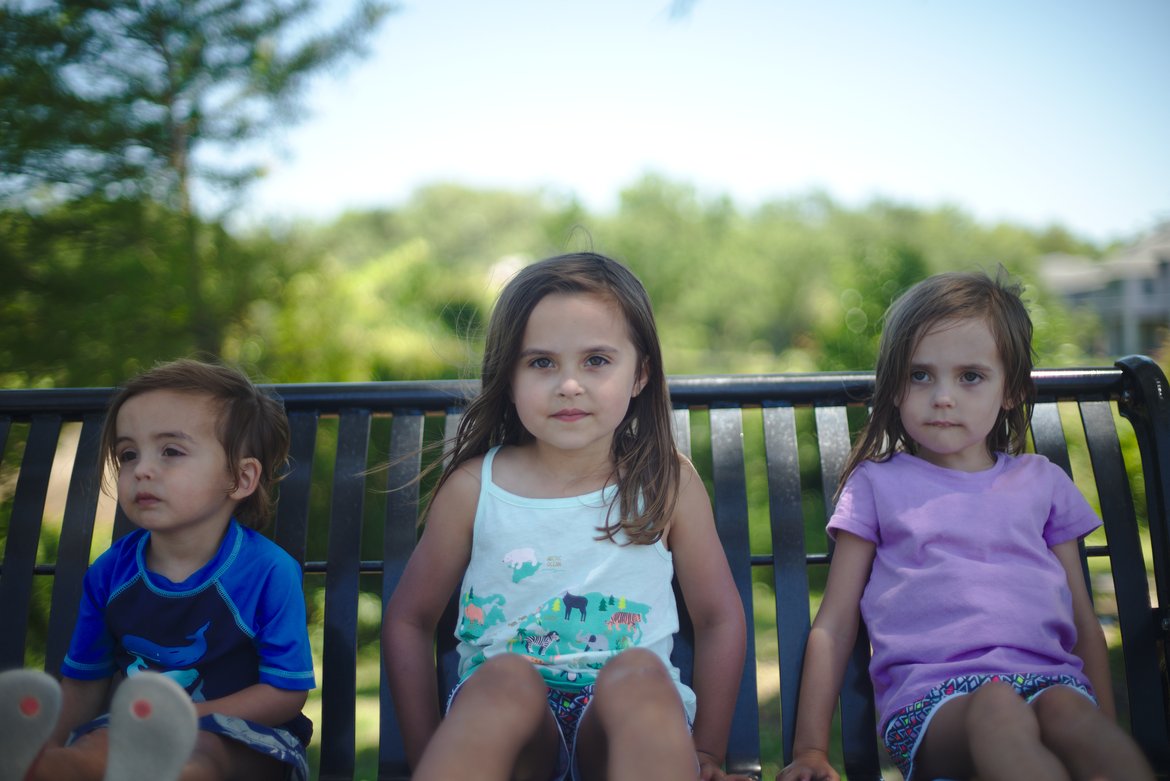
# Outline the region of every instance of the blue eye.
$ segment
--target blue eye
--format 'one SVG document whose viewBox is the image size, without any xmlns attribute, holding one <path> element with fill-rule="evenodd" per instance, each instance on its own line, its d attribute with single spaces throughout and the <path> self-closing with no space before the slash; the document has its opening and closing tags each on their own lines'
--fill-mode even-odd
<svg viewBox="0 0 1170 781">
<path fill-rule="evenodd" d="M 928 380 L 929 376 L 927 372 L 923 370 L 915 370 L 910 373 L 910 380 L 913 382 L 924 382 Z"/>
<path fill-rule="evenodd" d="M 162 452 L 164 456 L 181 456 L 185 455 L 183 451 L 171 446 L 166 446 Z"/>
<path fill-rule="evenodd" d="M 966 371 L 961 376 L 961 381 L 968 383 L 973 383 L 978 382 L 983 379 L 982 375 L 978 372 L 974 371 Z"/>
<path fill-rule="evenodd" d="M 136 451 L 126 449 L 116 454 L 116 459 L 117 463 L 122 464 L 129 463 L 136 459 L 137 455 Z"/>
<path fill-rule="evenodd" d="M 544 357 L 533 358 L 529 363 L 529 367 L 540 369 L 548 368 L 552 367 L 553 363 L 550 358 Z"/>
<path fill-rule="evenodd" d="M 609 359 L 604 356 L 598 355 L 588 357 L 585 362 L 586 366 L 597 367 L 606 365 L 610 363 Z"/>
</svg>

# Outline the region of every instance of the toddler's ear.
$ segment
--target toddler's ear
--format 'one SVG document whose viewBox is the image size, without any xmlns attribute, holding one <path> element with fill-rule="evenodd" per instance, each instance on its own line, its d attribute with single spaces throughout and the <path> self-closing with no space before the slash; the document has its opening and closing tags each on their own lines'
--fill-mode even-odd
<svg viewBox="0 0 1170 781">
<path fill-rule="evenodd" d="M 262 466 L 257 458 L 249 457 L 241 459 L 237 467 L 237 473 L 233 490 L 229 493 L 229 497 L 237 501 L 241 501 L 251 495 L 259 487 Z"/>
</svg>

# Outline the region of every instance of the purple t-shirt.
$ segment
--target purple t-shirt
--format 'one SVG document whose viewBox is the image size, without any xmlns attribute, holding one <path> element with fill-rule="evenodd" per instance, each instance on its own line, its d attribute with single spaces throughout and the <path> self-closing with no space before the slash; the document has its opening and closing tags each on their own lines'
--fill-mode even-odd
<svg viewBox="0 0 1170 781">
<path fill-rule="evenodd" d="M 1088 684 L 1080 659 L 1071 652 L 1077 640 L 1066 573 L 1050 547 L 1086 535 L 1101 523 L 1066 473 L 1040 455 L 998 456 L 993 468 L 973 473 L 946 469 L 902 452 L 883 462 L 863 462 L 850 476 L 827 528 L 832 537 L 842 529 L 876 544 L 875 560 L 860 605 L 873 650 L 870 669 L 881 726 L 897 710 L 926 695 L 930 689 L 948 679 L 968 674 L 1011 673 L 1068 674 Z"/>
</svg>

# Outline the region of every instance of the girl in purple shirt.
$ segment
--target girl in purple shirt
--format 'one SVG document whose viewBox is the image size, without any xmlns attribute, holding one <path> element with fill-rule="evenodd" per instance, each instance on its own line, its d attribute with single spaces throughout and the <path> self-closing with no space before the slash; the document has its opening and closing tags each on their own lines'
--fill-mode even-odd
<svg viewBox="0 0 1170 781">
<path fill-rule="evenodd" d="M 1032 324 L 1016 287 L 977 272 L 935 275 L 913 287 L 889 309 L 879 349 L 872 414 L 848 460 L 828 531 L 836 543 L 824 598 L 809 635 L 803 671 L 793 763 L 780 772 L 779 781 L 838 780 L 827 756 L 830 722 L 860 618 L 864 618 L 873 650 L 870 668 L 883 743 L 905 778 L 1055 779 L 1153 779 L 1139 748 L 1116 723 L 1105 643 L 1081 571 L 1078 540 L 1100 523 L 1066 474 L 1041 456 L 1022 454 L 1032 403 Z"/>
</svg>

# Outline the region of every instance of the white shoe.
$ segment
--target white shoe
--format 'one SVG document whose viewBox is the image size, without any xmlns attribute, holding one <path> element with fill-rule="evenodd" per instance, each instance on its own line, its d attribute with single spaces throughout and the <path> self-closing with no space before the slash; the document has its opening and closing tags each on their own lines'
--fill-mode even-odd
<svg viewBox="0 0 1170 781">
<path fill-rule="evenodd" d="M 109 781 L 176 781 L 191 754 L 198 732 L 198 719 L 194 705 L 186 691 L 168 676 L 152 672 L 141 672 L 125 680 L 116 689 L 110 709 L 109 752 L 104 780 Z"/>
<path fill-rule="evenodd" d="M 32 669 L 14 669 L 0 673 L 0 781 L 22 781 L 56 726 L 60 712 L 62 696 L 59 684 L 53 677 L 41 671 Z"/>
</svg>

